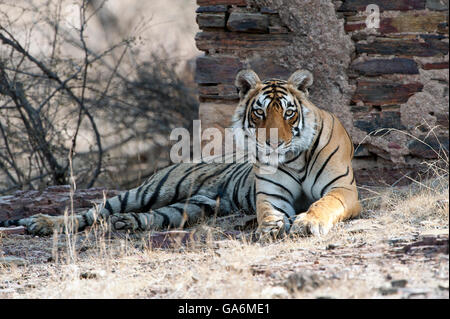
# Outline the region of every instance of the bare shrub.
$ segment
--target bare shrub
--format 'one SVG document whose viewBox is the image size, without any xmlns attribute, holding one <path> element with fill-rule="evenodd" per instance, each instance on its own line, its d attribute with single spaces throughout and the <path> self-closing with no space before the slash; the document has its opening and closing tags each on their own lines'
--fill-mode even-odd
<svg viewBox="0 0 450 319">
<path fill-rule="evenodd" d="M 53 0 L 38 5 L 34 2 L 1 4 L 4 10 L 0 10 L 0 111 L 0 195 L 19 189 L 41 189 L 48 185 L 68 184 L 69 172 L 69 157 L 73 162 L 73 173 L 79 187 L 92 187 L 101 178 L 101 185 L 118 188 L 138 182 L 139 174 L 132 174 L 123 179 L 113 179 L 109 176 L 120 176 L 121 169 L 129 166 L 129 158 L 138 156 L 138 162 L 155 147 L 161 154 L 161 148 L 167 147 L 167 136 L 170 129 L 176 126 L 188 127 L 197 112 L 197 103 L 193 86 L 185 82 L 179 74 L 179 61 L 166 57 L 164 52 L 151 55 L 145 61 L 137 56 L 140 34 L 152 21 L 140 21 L 126 38 L 121 38 L 102 51 L 90 47 L 88 43 L 90 23 L 96 19 L 106 28 L 102 14 L 103 2 L 82 0 L 73 7 L 79 9 L 79 20 L 67 26 L 61 9 L 70 3 L 63 0 Z M 109 39 L 119 38 L 118 31 L 111 28 Z M 8 10 L 18 12 L 13 18 L 7 14 Z M 20 24 L 32 13 L 31 22 Z M 154 162 L 152 169 L 161 164 Z M 49 43 L 48 48 L 41 43 Z M 140 175 L 149 175 L 148 171 Z M 46 48 L 37 49 L 41 45 Z"/>
</svg>

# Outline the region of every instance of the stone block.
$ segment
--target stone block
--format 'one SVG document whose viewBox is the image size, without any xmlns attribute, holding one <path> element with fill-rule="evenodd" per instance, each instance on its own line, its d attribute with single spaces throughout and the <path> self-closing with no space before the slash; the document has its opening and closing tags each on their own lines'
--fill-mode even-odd
<svg viewBox="0 0 450 319">
<path fill-rule="evenodd" d="M 356 118 L 354 122 L 354 126 L 368 133 L 376 131 L 382 129 L 395 128 L 401 130 L 407 129 L 401 124 L 401 113 L 396 111 L 385 111 L 381 112 L 372 112 Z M 382 130 L 374 136 L 386 134 L 386 130 Z"/>
<path fill-rule="evenodd" d="M 205 56 L 197 58 L 196 62 L 196 66 L 195 81 L 200 84 L 213 84 L 217 83 L 228 84 L 234 84 L 235 78 L 238 71 L 243 68 L 243 66 L 239 59 L 235 57 L 225 56 Z"/>
<path fill-rule="evenodd" d="M 198 25 L 200 29 L 207 28 L 224 28 L 225 26 L 225 13 L 201 13 L 203 14 L 198 14 L 196 20 Z"/>
<path fill-rule="evenodd" d="M 426 8 L 431 10 L 442 11 L 447 11 L 449 7 L 449 1 L 447 0 L 426 0 Z"/>
<path fill-rule="evenodd" d="M 355 103 L 361 102 L 367 105 L 390 105 L 406 103 L 410 96 L 417 92 L 421 91 L 423 87 L 423 84 L 415 82 L 416 83 L 401 84 L 393 82 L 363 81 L 358 81 L 356 90 L 352 98 L 352 102 Z"/>
<path fill-rule="evenodd" d="M 338 12 L 355 11 L 365 11 L 367 6 L 371 4 L 379 5 L 380 11 L 391 10 L 399 10 L 403 11 L 412 10 L 421 10 L 425 9 L 426 0 L 398 0 L 394 1 L 390 0 L 343 0 L 341 6 L 337 10 Z"/>
<path fill-rule="evenodd" d="M 196 34 L 196 44 L 198 49 L 204 51 L 213 50 L 217 51 L 218 50 L 263 51 L 273 51 L 274 48 L 286 46 L 290 45 L 293 38 L 291 34 L 258 34 L 227 32 L 215 32 L 203 31 Z"/>
<path fill-rule="evenodd" d="M 440 158 L 438 154 L 442 154 L 442 152 L 449 153 L 449 141 L 448 136 L 422 136 L 417 138 L 420 140 L 411 140 L 407 145 L 412 155 L 428 159 L 433 159 Z"/>
<path fill-rule="evenodd" d="M 200 6 L 204 6 L 223 5 L 230 5 L 245 6 L 247 5 L 247 1 L 245 0 L 197 0 L 197 4 Z"/>
<path fill-rule="evenodd" d="M 448 19 L 448 15 L 444 13 L 436 12 L 418 12 L 414 13 L 409 13 L 400 15 L 396 17 L 382 18 L 380 22 L 380 27 L 378 31 L 383 34 L 394 33 L 417 32 L 431 32 L 429 33 L 437 32 L 441 23 L 445 23 Z"/>
<path fill-rule="evenodd" d="M 233 11 L 230 15 L 227 22 L 227 28 L 232 31 L 237 32 L 262 33 L 268 33 L 269 21 L 269 16 L 259 13 L 250 13 Z"/>
<path fill-rule="evenodd" d="M 440 29 L 440 25 L 448 20 L 448 15 L 440 12 L 428 12 L 415 12 L 411 13 L 409 12 L 401 14 L 395 17 L 385 17 L 381 16 L 380 25 L 376 30 L 376 31 L 381 34 L 417 32 L 436 32 Z M 344 26 L 345 32 L 351 32 L 366 29 L 365 16 L 360 17 L 356 17 L 352 19 L 347 19 L 347 22 Z"/>
<path fill-rule="evenodd" d="M 392 55 L 415 56 L 428 57 L 438 55 L 445 55 L 448 51 L 448 44 L 435 39 L 428 39 L 424 42 L 415 40 L 391 40 L 389 41 L 378 39 L 370 43 L 356 43 L 355 45 L 357 54 L 365 53 L 370 54 Z"/>
<path fill-rule="evenodd" d="M 419 74 L 418 70 L 417 65 L 415 61 L 411 59 L 401 58 L 395 58 L 391 59 L 377 59 L 351 64 L 351 70 L 365 76 L 375 76 L 383 74 Z"/>
<path fill-rule="evenodd" d="M 202 6 L 197 8 L 196 13 L 214 13 L 227 12 L 228 8 L 226 5 L 213 5 L 209 6 Z"/>
<path fill-rule="evenodd" d="M 428 63 L 424 63 L 422 67 L 425 70 L 443 69 L 448 69 L 449 67 L 449 62 L 447 61 L 448 62 L 444 62 Z"/>
<path fill-rule="evenodd" d="M 277 11 L 267 7 L 262 7 L 260 10 L 261 13 L 266 14 L 277 14 Z"/>
<path fill-rule="evenodd" d="M 200 98 L 203 99 L 218 99 L 231 100 L 235 100 L 239 99 L 239 95 L 238 94 L 237 89 L 234 85 L 220 84 L 219 85 L 209 86 L 199 86 L 198 90 Z"/>
<path fill-rule="evenodd" d="M 255 57 L 248 60 L 250 67 L 257 73 L 261 80 L 274 79 L 272 78 L 287 80 L 288 78 L 295 70 L 290 70 L 278 64 L 273 62 L 270 58 Z"/>
</svg>

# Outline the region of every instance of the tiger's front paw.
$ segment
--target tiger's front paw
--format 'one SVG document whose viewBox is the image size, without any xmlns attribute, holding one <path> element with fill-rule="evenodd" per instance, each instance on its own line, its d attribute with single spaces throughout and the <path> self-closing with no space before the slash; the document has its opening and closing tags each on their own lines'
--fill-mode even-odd
<svg viewBox="0 0 450 319">
<path fill-rule="evenodd" d="M 257 230 L 257 234 L 260 240 L 264 241 L 267 240 L 271 240 L 284 237 L 286 233 L 286 224 L 284 220 L 284 216 L 277 213 L 266 216 L 259 224 Z"/>
<path fill-rule="evenodd" d="M 30 234 L 40 236 L 45 236 L 52 235 L 55 230 L 60 231 L 62 227 L 64 220 L 59 216 L 51 216 L 43 214 L 38 214 L 28 218 L 26 224 L 27 232 Z"/>
<path fill-rule="evenodd" d="M 295 219 L 290 231 L 290 234 L 297 235 L 305 236 L 311 234 L 316 236 L 325 235 L 329 232 L 333 225 L 329 222 L 325 220 L 319 218 L 313 214 L 309 213 L 301 213 Z"/>
</svg>

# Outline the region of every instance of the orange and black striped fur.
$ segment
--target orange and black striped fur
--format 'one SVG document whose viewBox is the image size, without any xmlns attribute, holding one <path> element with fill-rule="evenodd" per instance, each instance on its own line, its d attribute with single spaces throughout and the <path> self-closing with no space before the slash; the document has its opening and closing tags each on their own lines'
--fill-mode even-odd
<svg viewBox="0 0 450 319">
<path fill-rule="evenodd" d="M 239 128 L 249 137 L 255 137 L 257 150 L 263 150 L 255 163 L 184 163 L 172 165 L 161 170 L 148 179 L 143 185 L 107 200 L 104 205 L 75 216 L 74 230 L 79 231 L 101 219 L 108 221 L 113 229 L 133 231 L 184 227 L 197 221 L 205 215 L 216 214 L 223 215 L 238 210 L 257 215 L 258 233 L 262 236 L 276 237 L 288 234 L 325 234 L 338 222 L 358 215 L 361 209 L 351 163 L 354 150 L 350 137 L 340 122 L 334 115 L 315 106 L 308 99 L 307 89 L 312 83 L 312 74 L 304 70 L 297 71 L 287 80 L 270 80 L 262 82 L 253 70 L 243 70 L 237 74 L 236 84 L 240 91 L 240 101 L 233 119 L 234 127 Z M 1 222 L 0 226 L 25 225 L 30 233 L 47 236 L 63 224 L 63 218 L 44 215 L 37 215 L 25 219 Z M 268 165 L 272 165 L 268 157 L 271 152 L 277 152 L 277 170 L 268 173 L 263 169 Z M 273 141 L 265 138 L 268 134 L 258 133 L 273 128 L 278 130 L 278 140 Z"/>
</svg>

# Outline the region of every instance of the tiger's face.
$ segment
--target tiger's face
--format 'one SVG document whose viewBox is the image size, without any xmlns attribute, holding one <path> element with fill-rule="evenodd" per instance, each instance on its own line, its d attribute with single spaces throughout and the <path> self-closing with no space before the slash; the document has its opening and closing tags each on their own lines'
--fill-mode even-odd
<svg viewBox="0 0 450 319">
<path fill-rule="evenodd" d="M 273 162 L 269 157 L 274 155 L 277 163 L 283 163 L 290 155 L 294 156 L 304 149 L 312 138 L 312 129 L 307 127 L 306 118 L 308 110 L 301 101 L 307 96 L 306 88 L 312 84 L 312 74 L 308 71 L 301 70 L 294 73 L 287 81 L 275 79 L 262 82 L 253 70 L 243 70 L 237 74 L 236 84 L 240 91 L 240 103 L 234 117 L 234 126 L 242 128 L 248 137 L 253 137 L 256 143 L 257 152 L 259 161 L 265 163 Z"/>
</svg>

